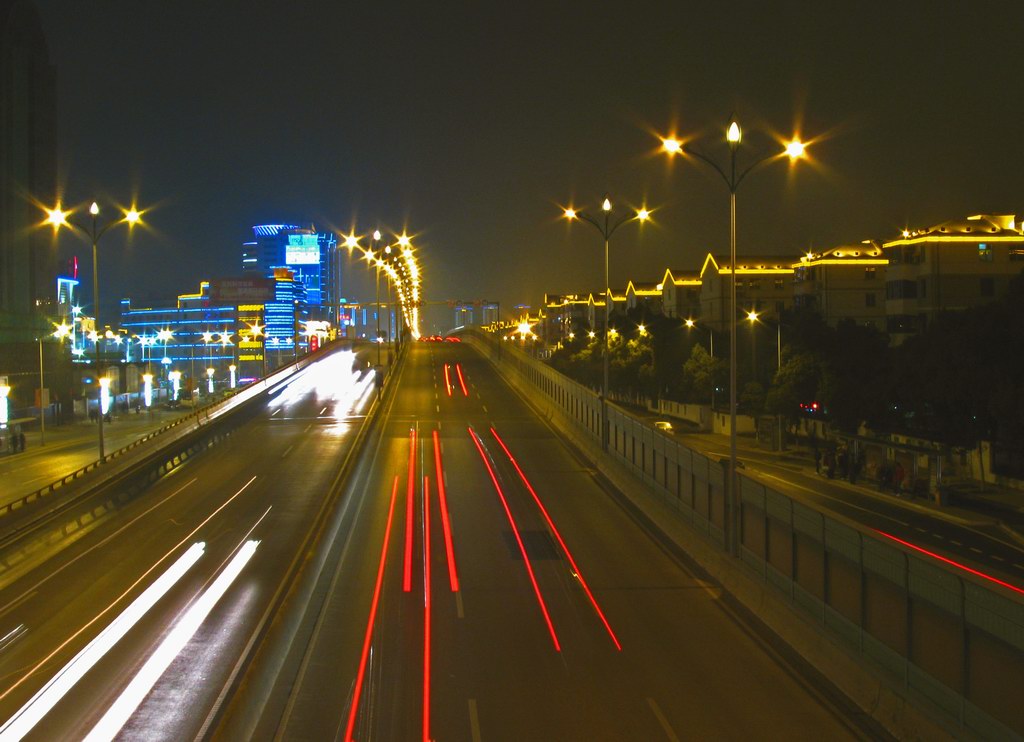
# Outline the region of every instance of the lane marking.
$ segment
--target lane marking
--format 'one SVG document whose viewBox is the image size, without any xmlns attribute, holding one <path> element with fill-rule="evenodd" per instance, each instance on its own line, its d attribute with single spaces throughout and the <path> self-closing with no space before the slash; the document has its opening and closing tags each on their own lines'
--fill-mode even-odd
<svg viewBox="0 0 1024 742">
<path fill-rule="evenodd" d="M 281 408 L 277 408 L 272 414 L 271 412 L 271 417 L 278 415 L 281 411 Z"/>
<path fill-rule="evenodd" d="M 471 737 L 472 742 L 482 742 L 478 712 L 476 699 L 469 699 L 468 702 Z"/>
<path fill-rule="evenodd" d="M 392 528 L 394 510 L 400 478 L 395 474 L 386 527 L 372 602 L 363 644 L 362 652 L 347 723 L 345 735 L 346 742 L 352 742 L 354 727 L 365 676 L 370 649 L 374 623 L 380 596 L 384 573 L 388 546 Z"/>
<path fill-rule="evenodd" d="M 540 510 L 545 520 L 566 556 L 572 568 L 573 575 L 579 582 L 592 606 L 613 642 L 617 650 L 621 651 L 622 647 L 605 615 L 599 606 L 571 553 L 560 533 L 542 502 L 516 460 L 495 429 L 491 426 L 490 431 L 512 464 Z"/>
<path fill-rule="evenodd" d="M 952 539 L 950 539 L 950 542 L 955 545 L 958 546 L 963 546 L 963 544 L 959 541 Z"/>
<path fill-rule="evenodd" d="M 196 599 L 119 696 L 85 738 L 85 742 L 113 740 L 163 674 L 192 638 L 249 561 L 260 544 L 260 540 L 250 540 L 239 546 L 235 555 L 207 589 Z"/>
<path fill-rule="evenodd" d="M 679 739 L 672 728 L 656 702 L 653 698 L 649 697 L 646 699 L 649 706 L 670 742 L 679 742 Z"/>
<path fill-rule="evenodd" d="M 309 423 L 306 427 L 304 431 L 304 433 L 308 433 L 311 428 L 312 428 L 313 424 L 314 423 Z"/>
<path fill-rule="evenodd" d="M 435 409 L 438 414 L 440 410 L 439 405 L 435 405 Z"/>
<path fill-rule="evenodd" d="M 1024 589 L 985 573 L 928 550 L 883 531 L 876 529 L 872 529 L 877 533 L 895 542 L 947 564 L 958 568 L 964 571 L 1009 589 L 1019 594 L 1024 594 Z"/>
<path fill-rule="evenodd" d="M 983 554 L 982 550 L 975 547 L 969 547 L 971 551 L 978 554 Z"/>
<path fill-rule="evenodd" d="M 1006 560 L 1002 556 L 995 554 L 991 554 L 990 557 L 1001 562 L 1005 562 Z"/>
<path fill-rule="evenodd" d="M 898 523 L 906 527 L 910 527 L 910 524 L 895 518 L 877 512 L 877 511 L 850 503 L 839 498 L 789 481 L 768 473 L 758 472 L 759 476 L 774 479 L 787 485 L 839 503 L 844 506 L 854 508 L 878 517 Z"/>
<path fill-rule="evenodd" d="M 549 613 L 519 531 L 505 496 L 490 462 L 487 457 L 475 431 L 470 426 L 468 430 L 495 487 L 510 524 L 536 597 L 554 645 L 556 651 L 560 652 L 560 645 Z"/>
<path fill-rule="evenodd" d="M 281 457 L 282 459 L 288 456 L 288 455 L 292 450 L 294 446 L 294 444 L 292 444 L 287 447 L 287 449 L 282 453 Z"/>
<path fill-rule="evenodd" d="M 320 415 L 322 416 L 327 411 L 328 407 L 329 406 L 324 406 L 321 410 L 319 414 Z"/>
<path fill-rule="evenodd" d="M 485 413 L 489 412 L 488 411 L 486 405 L 483 405 L 482 408 Z"/>
<path fill-rule="evenodd" d="M 1024 564 L 1020 563 L 1014 563 L 1014 567 L 1021 570 L 1024 570 Z"/>
<path fill-rule="evenodd" d="M 37 589 L 72 565 L 76 562 L 119 535 L 138 521 L 158 507 L 168 502 L 175 496 L 198 480 L 193 478 L 166 497 L 135 517 L 131 520 L 103 539 L 52 571 L 23 593 L 0 609 L 0 616 L 4 615 L 15 606 L 30 597 L 29 592 L 34 595 Z"/>
</svg>

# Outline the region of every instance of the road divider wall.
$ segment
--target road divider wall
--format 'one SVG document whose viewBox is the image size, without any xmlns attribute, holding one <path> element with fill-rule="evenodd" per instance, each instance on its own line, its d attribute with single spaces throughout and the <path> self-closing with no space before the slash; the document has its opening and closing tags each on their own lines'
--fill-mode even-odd
<svg viewBox="0 0 1024 742">
<path fill-rule="evenodd" d="M 1018 738 L 1024 735 L 1024 704 L 1019 703 L 1017 688 L 1024 679 L 1024 600 L 1018 590 L 944 563 L 865 526 L 813 508 L 762 482 L 755 472 L 739 471 L 739 559 L 726 552 L 727 461 L 710 459 L 613 404 L 609 404 L 609 451 L 601 447 L 601 399 L 597 393 L 486 333 L 473 330 L 463 337 L 493 363 L 508 383 L 517 389 L 662 531 L 719 580 L 730 593 L 882 725 L 901 738 L 935 722 L 959 737 L 965 731 L 987 738 Z"/>
</svg>

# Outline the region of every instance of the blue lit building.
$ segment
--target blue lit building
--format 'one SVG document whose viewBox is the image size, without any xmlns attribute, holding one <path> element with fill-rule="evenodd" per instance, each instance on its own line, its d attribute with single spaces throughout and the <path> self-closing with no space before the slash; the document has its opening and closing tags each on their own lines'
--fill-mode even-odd
<svg viewBox="0 0 1024 742">
<path fill-rule="evenodd" d="M 303 285 L 311 318 L 326 319 L 337 325 L 341 263 L 337 254 L 337 242 L 334 233 L 318 233 L 312 225 L 308 228 L 286 224 L 253 226 L 254 240 L 242 245 L 242 272 L 249 274 L 255 273 L 263 277 L 274 277 L 276 269 L 285 268 L 292 272 L 295 281 Z"/>
</svg>

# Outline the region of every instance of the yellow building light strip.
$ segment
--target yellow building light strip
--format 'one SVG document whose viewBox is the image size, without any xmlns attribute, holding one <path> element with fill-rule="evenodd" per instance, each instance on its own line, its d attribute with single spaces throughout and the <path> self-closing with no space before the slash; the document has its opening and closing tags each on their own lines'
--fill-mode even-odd
<svg viewBox="0 0 1024 742">
<path fill-rule="evenodd" d="M 982 234 L 969 236 L 945 235 L 924 235 L 917 237 L 905 238 L 883 243 L 883 248 L 917 244 L 927 242 L 950 243 L 974 243 L 1015 242 L 1024 243 L 1024 233 L 1012 236 L 1004 235 L 987 236 Z"/>
</svg>

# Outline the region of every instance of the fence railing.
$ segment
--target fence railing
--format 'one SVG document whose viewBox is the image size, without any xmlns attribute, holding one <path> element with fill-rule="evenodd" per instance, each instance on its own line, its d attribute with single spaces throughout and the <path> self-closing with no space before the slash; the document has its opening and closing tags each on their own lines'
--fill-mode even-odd
<svg viewBox="0 0 1024 742">
<path fill-rule="evenodd" d="M 1019 702 L 1019 684 L 1024 678 L 1024 598 L 1011 586 L 1005 587 L 924 555 L 897 538 L 830 513 L 822 512 L 759 481 L 755 473 L 739 471 L 739 560 L 800 612 L 919 699 L 925 699 L 967 729 L 988 738 L 1014 738 L 1024 735 L 1024 704 Z M 726 551 L 726 462 L 712 459 L 684 445 L 622 409 L 609 404 L 609 455 L 630 469 L 631 473 L 711 542 Z M 601 400 L 596 393 L 507 345 L 499 353 L 488 335 L 474 332 L 472 336 L 507 375 L 511 373 L 545 396 L 541 407 L 599 447 L 601 434 Z"/>
</svg>

